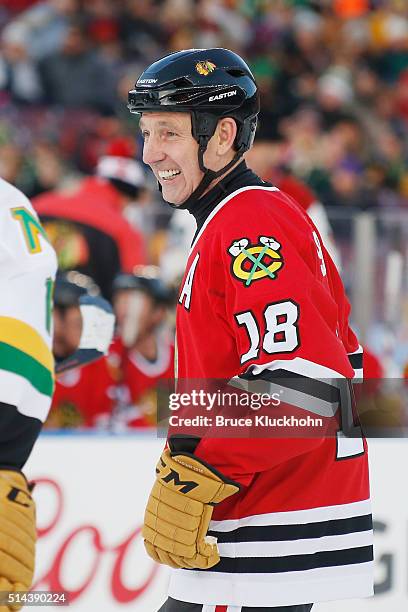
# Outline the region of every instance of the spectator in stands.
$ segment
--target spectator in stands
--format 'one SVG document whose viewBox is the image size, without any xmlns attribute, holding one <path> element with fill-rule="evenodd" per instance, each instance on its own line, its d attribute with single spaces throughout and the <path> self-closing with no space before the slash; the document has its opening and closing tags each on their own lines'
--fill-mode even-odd
<svg viewBox="0 0 408 612">
<path fill-rule="evenodd" d="M 40 65 L 40 72 L 45 100 L 48 104 L 69 107 L 93 108 L 101 111 L 105 111 L 113 108 L 115 83 L 114 76 L 107 66 L 101 59 L 96 52 L 89 47 L 85 29 L 83 25 L 78 22 L 69 26 L 65 36 L 61 51 L 44 58 Z"/>
<path fill-rule="evenodd" d="M 44 141 L 37 141 L 34 146 L 32 152 L 30 172 L 31 184 L 26 185 L 29 190 L 28 195 L 32 197 L 51 190 L 56 189 L 67 179 L 69 174 L 68 170 L 64 165 L 63 161 L 59 155 L 58 149 L 54 144 Z"/>
<path fill-rule="evenodd" d="M 7 93 L 11 101 L 17 104 L 29 104 L 38 103 L 42 97 L 43 92 L 36 64 L 27 52 L 27 46 L 24 34 L 24 30 L 16 24 L 12 24 L 4 29 L 1 39 L 0 62 L 0 89 L 3 93 Z"/>
<path fill-rule="evenodd" d="M 157 392 L 159 381 L 174 379 L 174 352 L 173 335 L 167 321 L 169 308 L 174 300 L 173 292 L 160 279 L 158 269 L 152 266 L 136 268 L 133 274 L 119 274 L 115 280 L 113 301 L 117 324 L 117 336 L 113 344 L 108 358 L 118 386 L 118 394 L 114 420 L 115 428 L 149 426 L 156 424 Z"/>
<path fill-rule="evenodd" d="M 160 54 L 160 50 L 165 43 L 166 39 L 160 20 L 160 14 L 164 7 L 159 7 L 159 5 L 151 0 L 127 0 L 124 4 L 124 9 L 121 15 L 120 24 L 120 38 L 124 44 L 126 56 L 135 59 L 140 59 L 144 60 L 145 57 L 154 57 Z"/>
<path fill-rule="evenodd" d="M 5 180 L 15 185 L 19 184 L 19 179 L 22 172 L 23 160 L 22 152 L 19 147 L 11 143 L 9 143 L 0 147 L 0 176 Z"/>
<path fill-rule="evenodd" d="M 31 2 L 24 0 L 7 0 L 14 10 L 19 5 L 23 8 L 28 8 L 23 12 L 18 14 L 12 23 L 16 24 L 22 30 L 27 46 L 28 52 L 30 57 L 36 60 L 40 60 L 59 52 L 63 41 L 69 26 L 70 20 L 77 16 L 79 11 L 80 5 L 79 0 L 50 0 Z M 28 4 L 35 5 L 29 8 Z"/>
<path fill-rule="evenodd" d="M 260 114 L 260 134 L 273 139 L 284 137 L 289 146 L 288 168 L 315 189 L 321 202 L 341 207 L 355 203 L 358 209 L 373 206 L 405 206 L 407 201 L 407 166 L 406 73 L 408 66 L 408 21 L 402 0 L 378 2 L 338 0 L 333 5 L 304 1 L 284 0 L 278 3 L 241 3 L 182 0 L 143 0 L 80 2 L 76 0 L 50 0 L 38 2 L 24 12 L 12 14 L 6 28 L 27 48 L 27 59 L 31 64 L 31 78 L 24 77 L 18 97 L 35 101 L 38 97 L 34 62 L 40 58 L 44 77 L 46 102 L 59 105 L 58 109 L 44 108 L 39 133 L 42 138 L 54 126 L 67 162 L 82 171 L 91 172 L 106 137 L 93 127 L 106 123 L 101 117 L 101 111 L 114 113 L 118 124 L 125 130 L 130 120 L 125 111 L 123 92 L 128 91 L 127 74 L 138 72 L 130 62 L 145 63 L 186 42 L 192 46 L 243 46 L 262 90 L 263 107 Z M 32 125 L 26 104 L 23 112 L 16 113 L 14 103 L 6 120 L 14 132 L 10 138 L 22 148 L 22 155 L 31 156 L 26 144 Z M 339 138 L 353 122 L 359 129 L 359 137 L 351 155 Z M 391 155 L 380 152 L 386 131 L 398 142 Z M 4 84 L 0 104 L 10 99 Z M 19 7 L 29 4 L 29 0 L 18 0 Z"/>
<path fill-rule="evenodd" d="M 107 427 L 110 419 L 114 397 L 113 388 L 114 383 L 110 373 L 106 356 L 96 361 L 84 366 L 59 375 L 56 382 L 56 386 L 52 404 L 46 427 L 50 428 Z M 75 271 L 59 274 L 56 279 L 54 295 L 54 330 L 53 351 L 58 361 L 65 359 L 77 349 L 81 335 L 82 327 L 82 319 L 79 306 L 79 300 L 81 296 L 88 295 L 97 296 L 100 292 L 92 279 Z"/>
</svg>

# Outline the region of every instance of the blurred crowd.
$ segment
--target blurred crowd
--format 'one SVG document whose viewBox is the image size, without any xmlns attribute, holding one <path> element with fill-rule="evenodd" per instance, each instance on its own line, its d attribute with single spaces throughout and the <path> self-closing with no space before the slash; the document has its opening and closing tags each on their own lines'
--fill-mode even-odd
<svg viewBox="0 0 408 612">
<path fill-rule="evenodd" d="M 116 333 L 107 356 L 85 366 L 68 371 L 58 376 L 50 414 L 44 427 L 54 429 L 93 428 L 116 432 L 121 432 L 136 428 L 152 427 L 157 424 L 157 404 L 159 391 L 166 394 L 174 383 L 174 361 L 175 357 L 173 319 L 175 292 L 161 280 L 159 269 L 153 266 L 139 266 L 131 273 L 120 273 L 115 277 L 112 289 L 112 302 L 116 318 Z M 99 288 L 90 277 L 74 271 L 58 274 L 54 292 L 54 338 L 53 351 L 58 363 L 76 351 L 81 334 L 80 298 L 86 295 L 99 295 Z"/>
<path fill-rule="evenodd" d="M 244 56 L 253 71 L 261 91 L 261 112 L 255 145 L 247 155 L 248 164 L 262 177 L 288 190 L 311 215 L 310 203 L 318 204 L 316 223 L 324 211 L 334 218 L 350 217 L 358 211 L 405 211 L 408 201 L 408 0 L 1 0 L 0 5 L 0 176 L 19 187 L 32 200 L 58 253 L 60 272 L 75 271 L 75 279 L 61 281 L 73 301 L 56 307 L 56 338 L 63 354 L 70 342 L 58 332 L 78 323 L 77 298 L 83 284 L 95 283 L 96 290 L 113 303 L 118 317 L 117 337 L 108 359 L 62 377 L 49 423 L 54 426 L 99 425 L 112 428 L 152 424 L 151 401 L 146 399 L 160 377 L 168 377 L 174 350 L 171 340 L 176 289 L 194 229 L 187 213 L 172 217 L 172 210 L 164 204 L 149 171 L 141 161 L 141 141 L 136 118 L 127 112 L 127 94 L 146 65 L 169 52 L 192 47 L 227 47 Z M 334 222 L 334 239 L 342 248 L 350 239 L 350 222 Z"/>
<path fill-rule="evenodd" d="M 112 139 L 123 136 L 132 140 L 135 153 L 140 157 L 140 144 L 135 138 L 136 119 L 129 117 L 126 108 L 126 94 L 145 65 L 169 51 L 193 47 L 227 46 L 246 57 L 261 88 L 262 106 L 258 136 L 260 155 L 265 165 L 286 164 L 314 188 L 326 206 L 361 208 L 406 206 L 408 196 L 407 149 L 408 100 L 408 14 L 406 0 L 36 0 L 3 0 L 0 7 L 1 46 L 0 51 L 0 171 L 32 196 L 65 183 L 74 175 L 93 172 L 98 158 Z"/>
</svg>

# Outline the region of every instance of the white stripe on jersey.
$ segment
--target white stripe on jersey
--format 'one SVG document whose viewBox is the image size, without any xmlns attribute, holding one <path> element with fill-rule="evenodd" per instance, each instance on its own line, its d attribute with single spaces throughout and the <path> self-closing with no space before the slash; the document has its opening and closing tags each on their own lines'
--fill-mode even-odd
<svg viewBox="0 0 408 612">
<path fill-rule="evenodd" d="M 222 543 L 218 544 L 219 553 L 223 557 L 237 558 L 244 557 L 275 557 L 291 555 L 308 554 L 313 554 L 320 551 L 329 551 L 347 549 L 363 546 L 372 546 L 373 534 L 371 530 L 370 531 L 358 532 L 300 540 L 288 541 L 246 542 Z"/>
<path fill-rule="evenodd" d="M 128 355 L 130 362 L 145 375 L 151 377 L 158 376 L 166 372 L 170 364 L 171 355 L 170 344 L 163 338 L 159 336 L 157 346 L 157 358 L 152 362 L 145 358 L 138 352 L 134 350 L 129 351 Z"/>
<path fill-rule="evenodd" d="M 38 419 L 42 422 L 46 420 L 50 406 L 51 400 L 48 396 L 42 394 L 36 389 L 26 380 L 17 374 L 0 369 L 0 386 L 1 394 L 0 401 L 16 407 L 19 413 L 26 416 Z"/>
<path fill-rule="evenodd" d="M 339 406 L 339 386 L 346 378 L 337 371 L 300 357 L 292 359 L 284 360 L 276 360 L 263 364 L 252 364 L 243 375 L 232 378 L 228 384 L 246 389 L 250 393 L 259 391 L 270 395 L 279 394 L 282 402 L 300 408 L 313 414 L 329 418 L 335 415 Z M 263 387 L 257 390 L 257 384 Z"/>
<path fill-rule="evenodd" d="M 347 354 L 350 356 L 363 353 L 363 347 L 359 344 L 358 350 L 357 348 L 356 351 L 355 351 Z"/>
<path fill-rule="evenodd" d="M 208 604 L 218 600 L 231 606 L 238 605 L 253 607 L 300 605 L 309 602 L 337 599 L 368 597 L 372 595 L 372 555 L 371 502 L 367 499 L 359 502 L 287 512 L 269 513 L 231 520 L 211 521 L 209 533 L 219 538 L 218 546 L 221 558 L 219 572 L 215 567 L 204 572 L 179 570 L 172 572 L 168 594 L 176 599 Z"/>
<path fill-rule="evenodd" d="M 252 374 L 257 375 L 266 369 L 273 371 L 274 370 L 287 370 L 300 375 L 315 379 L 327 380 L 329 384 L 331 379 L 341 378 L 345 378 L 342 374 L 332 369 L 327 367 L 300 357 L 293 358 L 295 359 L 281 360 L 276 360 L 263 364 L 255 364 L 251 366 L 251 370 Z"/>
<path fill-rule="evenodd" d="M 169 596 L 182 601 L 187 600 L 197 604 L 213 601 L 228 601 L 230 606 L 258 607 L 300 605 L 306 602 L 327 601 L 348 598 L 365 598 L 373 595 L 372 582 L 373 562 L 343 566 L 327 567 L 298 572 L 291 572 L 268 574 L 239 574 L 198 572 L 193 570 L 173 570 L 170 577 Z"/>
<path fill-rule="evenodd" d="M 211 521 L 210 526 L 211 530 L 226 532 L 232 531 L 240 527 L 255 526 L 302 524 L 336 519 L 351 518 L 358 516 L 366 515 L 371 513 L 371 501 L 368 499 L 362 501 L 345 504 L 308 509 L 296 511 L 261 514 L 242 518 L 218 521 Z"/>
<path fill-rule="evenodd" d="M 280 400 L 285 404 L 299 408 L 310 413 L 329 418 L 335 415 L 339 406 L 339 402 L 330 402 L 307 393 L 307 391 L 303 392 L 299 390 L 289 388 L 285 383 L 285 378 L 277 379 L 276 383 L 268 381 L 268 387 L 262 391 L 273 397 L 274 396 L 280 396 Z M 256 388 L 251 387 L 254 381 L 249 381 L 250 385 L 248 389 L 251 393 L 256 392 Z M 287 381 L 290 381 L 290 372 L 288 371 Z M 330 384 L 325 381 L 325 384 Z"/>
</svg>

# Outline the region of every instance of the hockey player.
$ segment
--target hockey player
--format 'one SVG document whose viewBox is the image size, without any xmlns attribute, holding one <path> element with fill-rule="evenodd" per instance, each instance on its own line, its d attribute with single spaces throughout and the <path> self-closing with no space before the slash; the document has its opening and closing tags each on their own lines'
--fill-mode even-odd
<svg viewBox="0 0 408 612">
<path fill-rule="evenodd" d="M 54 387 L 54 357 L 52 351 L 52 294 L 57 265 L 56 255 L 30 202 L 21 192 L 0 178 L 0 440 L 0 610 L 5 612 L 22 609 L 16 598 L 31 588 L 34 569 L 36 536 L 35 505 L 31 495 L 31 489 L 22 471 L 49 411 Z M 77 349 L 57 366 L 62 371 L 100 357 L 107 351 L 113 333 L 114 317 L 100 298 L 90 298 L 82 307 L 82 331 Z"/>
<path fill-rule="evenodd" d="M 174 304 L 173 292 L 160 278 L 158 269 L 154 266 L 137 266 L 132 274 L 121 273 L 115 279 L 113 285 L 113 302 L 117 325 L 117 336 L 110 349 L 108 360 L 118 383 L 118 398 L 114 418 L 115 425 L 125 427 L 143 427 L 156 424 L 157 390 L 161 380 L 172 380 L 174 376 L 174 341 L 167 322 L 170 306 Z"/>
<path fill-rule="evenodd" d="M 155 62 L 141 75 L 129 96 L 129 110 L 141 114 L 140 126 L 144 140 L 144 161 L 151 167 L 159 183 L 164 199 L 174 207 L 187 209 L 196 219 L 197 229 L 179 294 L 177 320 L 178 378 L 183 379 L 238 378 L 277 385 L 304 414 L 337 414 L 344 409 L 335 380 L 352 379 L 355 369 L 361 372 L 361 349 L 348 324 L 349 308 L 339 276 L 311 220 L 291 198 L 251 173 L 242 158 L 253 142 L 259 107 L 257 88 L 249 68 L 240 57 L 224 48 L 180 51 Z M 155 483 L 148 501 L 143 532 L 146 550 L 153 559 L 172 567 L 168 598 L 159 612 L 259 612 L 266 610 L 308 612 L 314 602 L 372 595 L 372 531 L 366 442 L 360 437 L 346 438 L 340 429 L 334 437 L 264 438 L 237 438 L 171 436 L 157 466 Z"/>
<path fill-rule="evenodd" d="M 106 356 L 94 353 L 93 358 L 87 354 L 87 364 L 83 367 L 72 367 L 65 373 L 60 374 L 57 378 L 50 413 L 45 425 L 49 428 L 57 428 L 90 427 L 107 428 L 112 412 L 114 382 Z M 107 306 L 100 296 L 100 290 L 91 278 L 75 271 L 57 274 L 54 292 L 54 307 L 53 316 L 54 324 L 53 351 L 58 369 L 65 368 L 67 363 L 71 363 L 77 359 L 83 362 L 79 355 L 83 325 L 84 306 L 80 304 L 85 298 L 91 305 Z"/>
<path fill-rule="evenodd" d="M 0 593 L 24 592 L 30 588 L 34 569 L 34 556 L 36 536 L 35 509 L 29 486 L 21 470 L 26 462 L 49 410 L 54 384 L 54 364 L 51 339 L 52 315 L 52 288 L 57 266 L 56 257 L 35 212 L 27 198 L 13 186 L 0 179 L 0 430 Z M 0 602 L 0 610 L 21 609 L 7 604 L 7 597 Z"/>
</svg>

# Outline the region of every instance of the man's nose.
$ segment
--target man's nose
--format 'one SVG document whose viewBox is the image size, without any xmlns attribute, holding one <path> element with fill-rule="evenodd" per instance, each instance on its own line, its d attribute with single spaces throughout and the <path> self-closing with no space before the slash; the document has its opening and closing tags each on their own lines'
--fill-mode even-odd
<svg viewBox="0 0 408 612">
<path fill-rule="evenodd" d="M 160 145 L 160 139 L 150 135 L 149 138 L 144 141 L 143 150 L 143 160 L 145 164 L 151 165 L 158 162 L 163 160 L 165 158 L 165 154 L 162 149 Z"/>
</svg>

